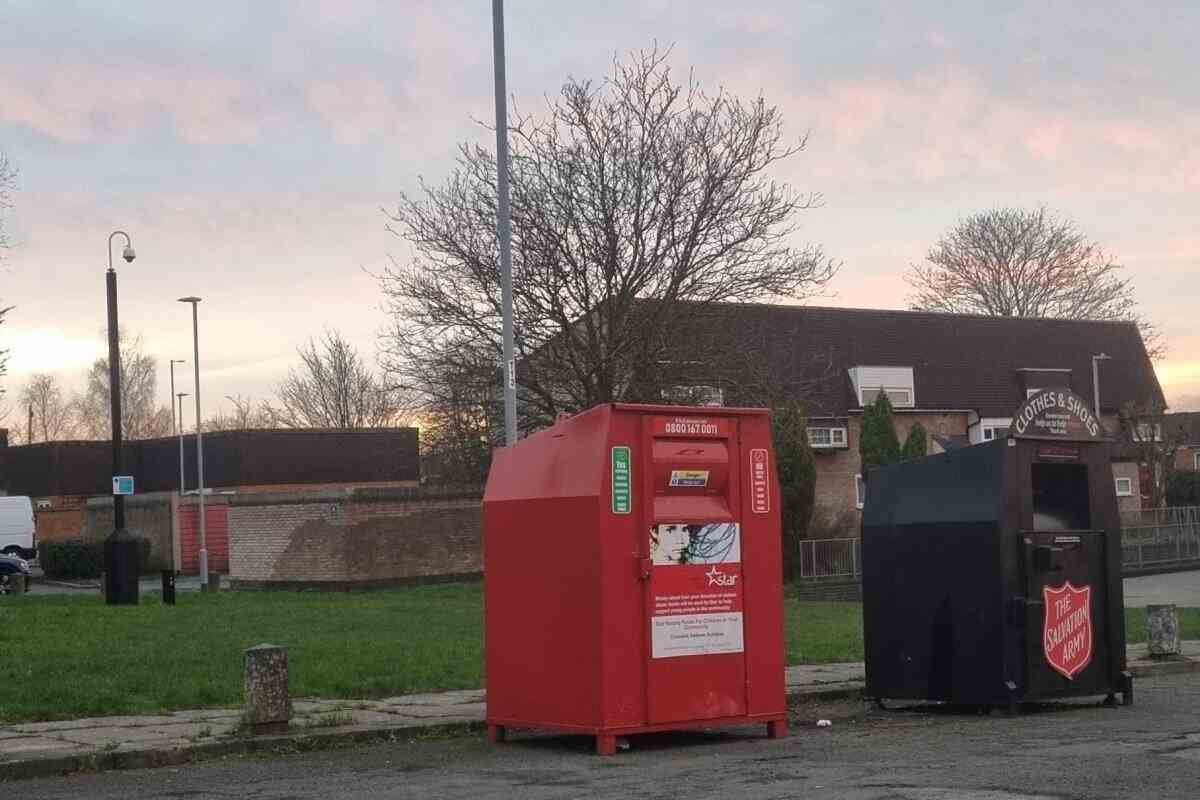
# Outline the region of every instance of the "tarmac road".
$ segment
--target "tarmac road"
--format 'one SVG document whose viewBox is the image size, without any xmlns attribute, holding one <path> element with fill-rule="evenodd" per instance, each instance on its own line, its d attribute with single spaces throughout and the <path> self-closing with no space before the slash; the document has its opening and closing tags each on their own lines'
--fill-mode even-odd
<svg viewBox="0 0 1200 800">
<path fill-rule="evenodd" d="M 1145 679 L 1137 685 L 1136 705 L 1127 708 L 1075 703 L 1033 708 L 1016 717 L 966 715 L 935 708 L 882 712 L 859 701 L 818 701 L 795 709 L 791 737 L 768 741 L 757 730 L 723 734 L 680 734 L 633 737 L 631 749 L 608 759 L 591 755 L 590 740 L 577 737 L 518 735 L 508 743 L 490 748 L 481 734 L 442 740 L 409 742 L 285 756 L 238 758 L 180 768 L 109 773 L 22 782 L 2 787 L 8 796 L 24 798 L 239 798 L 266 799 L 341 798 L 502 798 L 508 800 L 571 798 L 843 798 L 858 800 L 1045 800 L 1065 798 L 1144 798 L 1194 800 L 1200 796 L 1200 674 Z M 816 728 L 817 718 L 832 718 L 832 728 Z"/>
</svg>

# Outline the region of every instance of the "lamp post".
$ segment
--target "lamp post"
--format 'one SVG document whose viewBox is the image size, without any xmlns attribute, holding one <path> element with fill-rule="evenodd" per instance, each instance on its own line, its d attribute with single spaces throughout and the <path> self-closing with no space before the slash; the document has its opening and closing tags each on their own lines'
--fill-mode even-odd
<svg viewBox="0 0 1200 800">
<path fill-rule="evenodd" d="M 178 299 L 182 303 L 190 303 L 192 307 L 194 343 L 194 388 L 196 423 L 197 475 L 198 509 L 200 539 L 199 556 L 201 587 L 207 590 L 209 582 L 208 573 L 208 558 L 206 538 L 206 524 L 204 500 L 204 480 L 200 391 L 198 333 L 198 303 L 202 301 L 200 297 L 191 296 Z"/>
<path fill-rule="evenodd" d="M 498 189 L 497 224 L 501 258 L 503 369 L 503 390 L 506 446 L 515 444 L 517 437 L 516 399 L 516 382 L 514 349 L 513 298 L 511 263 L 510 196 L 509 182 L 503 12 L 503 0 L 493 0 L 493 20 L 495 95 Z"/>
<path fill-rule="evenodd" d="M 105 599 L 107 605 L 138 605 L 138 549 L 136 539 L 125 530 L 124 495 L 116 493 L 115 477 L 122 475 L 121 380 L 117 291 L 117 276 L 112 264 L 112 248 L 114 237 L 121 236 L 126 241 L 121 255 L 129 264 L 136 258 L 129 235 L 122 231 L 113 231 L 108 238 L 108 269 L 106 275 L 108 335 L 110 378 L 111 434 L 114 486 L 113 502 L 114 516 L 114 528 L 104 541 Z"/>
<path fill-rule="evenodd" d="M 1106 353 L 1101 353 L 1092 356 L 1093 385 L 1094 397 L 1094 408 L 1097 419 L 1099 422 L 1101 413 L 1100 408 L 1100 397 L 1099 386 L 1098 363 L 1099 361 L 1112 359 Z"/>
<path fill-rule="evenodd" d="M 183 412 L 183 398 L 189 395 L 185 392 L 180 392 L 175 394 L 179 407 L 179 413 L 178 417 L 179 421 L 178 430 L 179 456 L 179 494 L 181 500 L 185 487 L 184 454 L 184 435 Z"/>
</svg>

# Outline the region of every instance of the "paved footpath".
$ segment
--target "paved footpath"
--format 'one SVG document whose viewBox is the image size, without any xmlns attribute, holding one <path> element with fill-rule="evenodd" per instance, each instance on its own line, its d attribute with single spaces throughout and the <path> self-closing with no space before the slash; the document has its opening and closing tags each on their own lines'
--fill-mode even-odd
<svg viewBox="0 0 1200 800">
<path fill-rule="evenodd" d="M 287 734 L 253 737 L 241 731 L 240 709 L 189 710 L 157 715 L 109 717 L 19 724 L 0 728 L 0 781 L 94 769 L 135 768 L 179 764 L 209 757 L 259 751 L 282 751 L 335 745 L 340 742 L 375 741 L 456 727 L 479 727 L 485 718 L 484 690 L 463 690 L 362 701 L 295 699 L 293 719 Z M 788 667 L 786 679 L 789 696 L 847 696 L 862 691 L 865 678 L 862 662 Z M 1130 670 L 1138 676 L 1200 671 L 1200 641 L 1184 642 L 1184 658 L 1176 661 L 1149 661 L 1145 656 L 1145 645 L 1130 646 L 1128 653 Z"/>
</svg>

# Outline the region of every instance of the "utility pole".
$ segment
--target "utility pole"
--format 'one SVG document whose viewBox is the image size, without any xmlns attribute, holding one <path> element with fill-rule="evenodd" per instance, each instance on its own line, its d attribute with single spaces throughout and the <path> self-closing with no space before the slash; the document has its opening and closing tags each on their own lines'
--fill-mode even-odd
<svg viewBox="0 0 1200 800">
<path fill-rule="evenodd" d="M 503 360 L 505 439 L 509 447 L 517 441 L 516 383 L 514 347 L 513 298 L 511 256 L 510 188 L 509 184 L 504 34 L 503 11 L 503 0 L 493 0 L 494 67 L 495 73 L 495 95 L 498 186 L 498 217 L 497 224 L 501 259 Z"/>
</svg>

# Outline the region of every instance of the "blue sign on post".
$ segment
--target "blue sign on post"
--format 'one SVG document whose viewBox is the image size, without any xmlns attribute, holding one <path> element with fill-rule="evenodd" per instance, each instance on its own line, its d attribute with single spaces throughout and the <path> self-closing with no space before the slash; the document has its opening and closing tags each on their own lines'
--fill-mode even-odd
<svg viewBox="0 0 1200 800">
<path fill-rule="evenodd" d="M 133 496 L 134 492 L 134 478 L 131 476 L 113 476 L 113 495 Z"/>
</svg>

